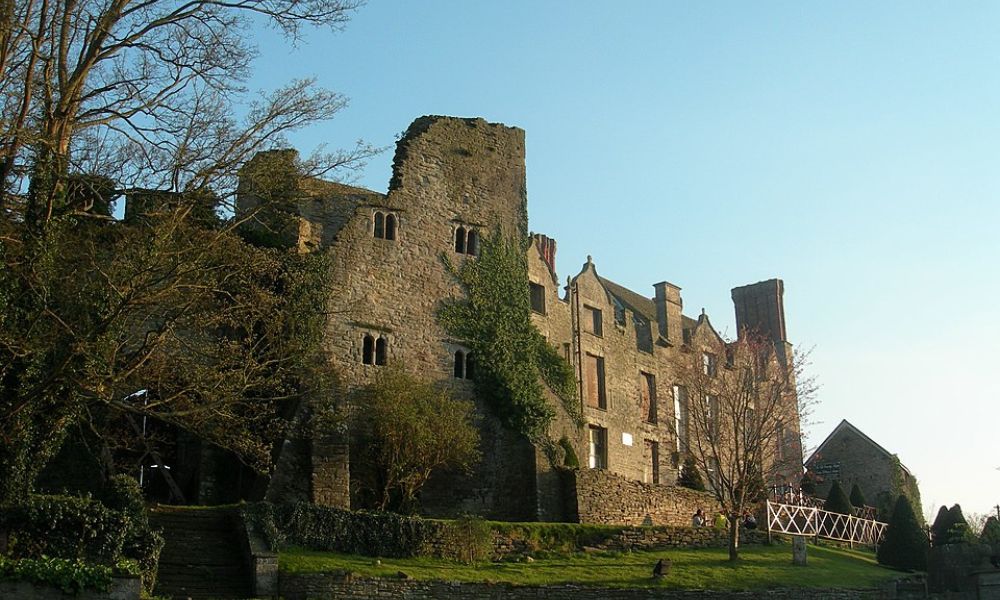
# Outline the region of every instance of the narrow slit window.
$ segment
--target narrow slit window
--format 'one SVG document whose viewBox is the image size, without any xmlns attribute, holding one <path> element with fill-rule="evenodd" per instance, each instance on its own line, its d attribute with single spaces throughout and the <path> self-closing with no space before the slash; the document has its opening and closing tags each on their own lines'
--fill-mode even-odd
<svg viewBox="0 0 1000 600">
<path fill-rule="evenodd" d="M 374 212 L 374 237 L 381 239 L 385 237 L 385 215 L 381 212 Z"/>
<path fill-rule="evenodd" d="M 466 375 L 465 360 L 465 354 L 460 349 L 454 353 L 454 378 L 460 379 L 464 379 Z"/>
<path fill-rule="evenodd" d="M 374 365 L 383 366 L 387 364 L 387 342 L 385 338 L 380 336 L 375 342 L 375 360 Z"/>
<path fill-rule="evenodd" d="M 467 233 L 466 253 L 470 255 L 478 256 L 478 234 L 476 230 L 470 229 Z"/>
<path fill-rule="evenodd" d="M 474 375 L 474 357 L 471 352 L 466 354 L 465 361 L 465 379 L 473 379 Z"/>
<path fill-rule="evenodd" d="M 455 251 L 458 253 L 466 253 L 466 230 L 462 227 L 457 227 L 455 234 Z"/>
<path fill-rule="evenodd" d="M 395 215 L 390 213 L 385 216 L 385 239 L 391 241 L 396 239 L 397 219 Z"/>
<path fill-rule="evenodd" d="M 362 360 L 363 364 L 368 364 L 370 365 L 375 363 L 375 339 L 370 335 L 366 334 L 363 339 L 363 347 Z"/>
</svg>

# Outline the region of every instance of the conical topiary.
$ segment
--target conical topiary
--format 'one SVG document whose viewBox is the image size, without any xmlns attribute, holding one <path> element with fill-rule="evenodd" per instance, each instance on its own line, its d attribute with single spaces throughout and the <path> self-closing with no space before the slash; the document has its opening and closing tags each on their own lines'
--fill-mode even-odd
<svg viewBox="0 0 1000 600">
<path fill-rule="evenodd" d="M 981 533 L 979 538 L 980 542 L 991 546 L 994 554 L 1000 554 L 1000 520 L 991 515 L 987 520 Z"/>
<path fill-rule="evenodd" d="M 689 455 L 684 460 L 678 480 L 678 485 L 691 489 L 699 491 L 705 491 L 705 484 L 698 470 L 693 457 Z"/>
<path fill-rule="evenodd" d="M 866 501 L 865 497 L 857 483 L 854 483 L 851 489 L 850 496 L 849 500 L 851 505 L 857 508 L 861 508 L 866 506 Z"/>
<path fill-rule="evenodd" d="M 942 504 L 931 527 L 931 531 L 932 545 L 939 546 L 945 543 L 946 533 L 950 526 L 949 509 Z"/>
<path fill-rule="evenodd" d="M 975 541 L 975 537 L 971 532 L 970 528 L 962 512 L 960 505 L 956 503 L 949 509 L 948 522 L 948 527 L 944 534 L 945 538 L 944 543 L 949 544 Z"/>
<path fill-rule="evenodd" d="M 834 481 L 831 487 L 823 507 L 825 511 L 842 514 L 851 514 L 852 510 L 851 502 L 838 481 Z"/>
<path fill-rule="evenodd" d="M 905 495 L 900 495 L 894 507 L 892 517 L 887 529 L 885 538 L 877 553 L 877 559 L 880 564 L 897 568 L 911 570 L 926 570 L 927 562 L 927 539 L 916 518 L 909 500 Z"/>
</svg>

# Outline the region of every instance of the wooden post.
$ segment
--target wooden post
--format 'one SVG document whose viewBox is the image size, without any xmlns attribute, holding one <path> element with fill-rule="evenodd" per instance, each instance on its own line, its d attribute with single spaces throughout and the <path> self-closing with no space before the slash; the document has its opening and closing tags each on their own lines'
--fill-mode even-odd
<svg viewBox="0 0 1000 600">
<path fill-rule="evenodd" d="M 801 536 L 793 536 L 792 542 L 792 552 L 793 564 L 797 566 L 807 566 L 807 546 L 805 537 Z"/>
</svg>

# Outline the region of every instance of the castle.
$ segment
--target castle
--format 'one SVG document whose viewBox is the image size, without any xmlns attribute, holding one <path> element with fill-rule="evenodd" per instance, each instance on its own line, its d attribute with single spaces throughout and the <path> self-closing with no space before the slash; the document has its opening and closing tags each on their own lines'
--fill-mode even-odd
<svg viewBox="0 0 1000 600">
<path fill-rule="evenodd" d="M 364 385 L 390 364 L 435 380 L 449 382 L 455 394 L 476 401 L 480 413 L 483 459 L 475 474 L 433 478 L 420 496 L 424 513 L 437 516 L 473 513 L 508 520 L 588 520 L 597 521 L 670 520 L 688 509 L 669 499 L 684 495 L 675 488 L 686 420 L 684 389 L 675 384 L 671 363 L 682 352 L 700 352 L 708 369 L 725 356 L 725 344 L 705 315 L 685 317 L 679 287 L 667 282 L 655 284 L 652 298 L 633 292 L 600 275 L 591 259 L 564 289 L 560 284 L 555 265 L 556 241 L 534 234 L 527 256 L 532 322 L 576 370 L 584 427 L 580 427 L 552 397 L 557 416 L 549 433 L 552 440 L 566 436 L 583 463 L 567 495 L 565 474 L 557 473 L 542 449 L 496 422 L 475 395 L 466 365 L 470 350 L 449 337 L 436 318 L 441 302 L 463 294 L 441 259 L 444 253 L 454 260 L 474 260 L 482 236 L 496 228 L 508 234 L 527 235 L 524 131 L 483 120 L 430 116 L 417 119 L 399 139 L 388 194 L 311 179 L 299 182 L 294 203 L 298 219 L 283 231 L 301 251 L 328 251 L 334 256 L 326 343 L 337 368 L 349 386 Z M 268 493 L 271 498 L 298 498 L 346 508 L 352 505 L 350 445 L 341 433 L 332 432 L 315 440 L 286 443 Z M 738 328 L 750 327 L 765 333 L 783 355 L 792 351 L 786 337 L 780 279 L 732 289 Z M 781 452 L 795 457 L 784 477 L 796 483 L 802 472 L 797 420 L 789 424 Z M 635 515 L 601 516 L 590 499 L 610 495 L 612 504 L 635 495 Z M 257 203 L 252 183 L 242 182 L 239 208 L 247 211 Z"/>
</svg>

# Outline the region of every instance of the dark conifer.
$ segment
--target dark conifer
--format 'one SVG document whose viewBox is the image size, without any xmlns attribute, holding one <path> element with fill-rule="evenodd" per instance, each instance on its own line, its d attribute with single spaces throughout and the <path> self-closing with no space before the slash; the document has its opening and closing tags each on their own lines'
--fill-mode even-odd
<svg viewBox="0 0 1000 600">
<path fill-rule="evenodd" d="M 689 455 L 685 459 L 678 480 L 678 485 L 691 489 L 699 491 L 705 491 L 705 484 L 698 470 L 693 457 Z"/>
<path fill-rule="evenodd" d="M 851 505 L 857 508 L 861 508 L 866 506 L 866 499 L 860 488 L 856 482 L 852 487 L 850 494 L 850 501 Z"/>
<path fill-rule="evenodd" d="M 880 564 L 901 569 L 926 571 L 927 559 L 927 539 L 916 518 L 909 500 L 905 495 L 900 495 L 897 499 L 884 541 L 878 549 L 877 558 Z"/>
<path fill-rule="evenodd" d="M 834 481 L 831 487 L 824 506 L 824 510 L 835 513 L 844 514 L 852 514 L 852 504 L 838 481 Z"/>
<path fill-rule="evenodd" d="M 945 543 L 946 536 L 945 535 L 950 526 L 949 519 L 949 509 L 942 504 L 931 527 L 931 532 L 932 542 L 934 546 L 939 546 Z"/>
</svg>

